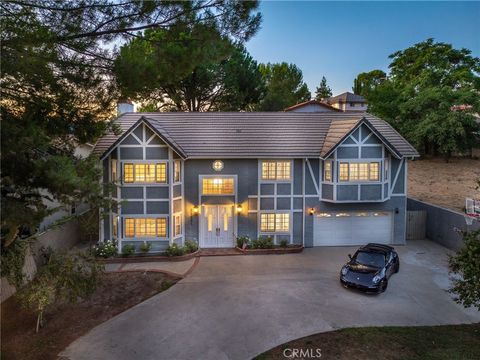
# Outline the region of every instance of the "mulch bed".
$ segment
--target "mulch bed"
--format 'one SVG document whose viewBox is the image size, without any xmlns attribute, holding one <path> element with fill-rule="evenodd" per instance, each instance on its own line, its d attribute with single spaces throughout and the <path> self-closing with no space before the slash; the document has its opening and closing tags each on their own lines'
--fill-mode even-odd
<svg viewBox="0 0 480 360">
<path fill-rule="evenodd" d="M 270 249 L 251 249 L 249 248 L 245 249 L 239 248 L 237 247 L 238 250 L 247 255 L 259 255 L 276 254 L 280 254 L 299 253 L 303 251 L 304 247 L 300 245 L 296 246 L 292 245 L 294 246 L 282 247 L 277 247 Z"/>
<path fill-rule="evenodd" d="M 37 335 L 35 331 L 36 315 L 32 312 L 23 308 L 14 295 L 1 305 L 1 360 L 19 359 L 24 360 L 45 359 L 56 359 L 58 354 L 76 339 L 101 323 L 175 284 L 179 279 L 165 274 L 153 272 L 125 272 L 123 273 L 106 273 L 96 291 L 90 298 L 75 304 L 61 304 L 49 310 L 44 316 L 46 324 Z"/>
<path fill-rule="evenodd" d="M 139 255 L 124 257 L 113 257 L 104 259 L 100 258 L 98 260 L 104 263 L 127 263 L 150 262 L 168 262 L 166 261 L 174 262 L 183 261 L 191 259 L 197 256 L 201 252 L 198 250 L 195 252 L 180 256 L 153 255 Z"/>
</svg>

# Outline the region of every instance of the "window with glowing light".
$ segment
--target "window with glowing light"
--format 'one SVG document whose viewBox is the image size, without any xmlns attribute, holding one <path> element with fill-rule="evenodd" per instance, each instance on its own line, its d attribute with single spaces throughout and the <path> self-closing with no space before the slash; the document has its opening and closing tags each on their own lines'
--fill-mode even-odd
<svg viewBox="0 0 480 360">
<path fill-rule="evenodd" d="M 262 180 L 290 180 L 291 176 L 291 161 L 262 161 L 261 172 L 261 176 Z"/>
<path fill-rule="evenodd" d="M 167 218 L 125 218 L 125 238 L 146 237 L 150 238 L 157 237 L 167 237 Z"/>
<path fill-rule="evenodd" d="M 290 224 L 290 213 L 262 213 L 260 216 L 260 232 L 289 232 Z"/>
<path fill-rule="evenodd" d="M 363 163 L 355 162 L 350 163 L 344 162 L 339 163 L 339 181 L 380 181 L 380 163 L 378 162 Z"/>
<path fill-rule="evenodd" d="M 167 163 L 162 163 L 153 164 L 147 163 L 135 164 L 131 163 L 125 163 L 123 166 L 123 179 L 124 183 L 167 183 Z"/>
<path fill-rule="evenodd" d="M 202 178 L 202 195 L 234 195 L 234 178 Z"/>
</svg>

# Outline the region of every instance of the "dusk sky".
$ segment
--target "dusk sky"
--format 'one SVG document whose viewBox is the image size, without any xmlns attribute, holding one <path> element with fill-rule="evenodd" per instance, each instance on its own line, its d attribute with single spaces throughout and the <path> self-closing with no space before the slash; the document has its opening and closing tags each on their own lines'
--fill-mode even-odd
<svg viewBox="0 0 480 360">
<path fill-rule="evenodd" d="M 351 90 L 354 79 L 358 73 L 375 69 L 387 70 L 389 62 L 388 55 L 431 37 L 438 41 L 450 43 L 457 48 L 464 47 L 471 50 L 474 56 L 480 56 L 480 2 L 342 2 L 262 1 L 260 9 L 263 17 L 262 27 L 254 38 L 247 43 L 247 48 L 257 62 L 280 62 L 284 61 L 294 63 L 303 71 L 304 78 L 313 94 L 322 76 L 326 76 L 328 83 L 335 94 Z"/>
</svg>

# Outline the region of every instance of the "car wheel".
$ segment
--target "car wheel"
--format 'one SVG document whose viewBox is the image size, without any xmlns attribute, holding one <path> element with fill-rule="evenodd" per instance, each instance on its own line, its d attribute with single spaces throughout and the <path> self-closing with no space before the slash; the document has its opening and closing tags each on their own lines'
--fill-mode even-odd
<svg viewBox="0 0 480 360">
<path fill-rule="evenodd" d="M 388 286 L 388 281 L 385 279 L 381 281 L 380 286 L 380 291 L 378 292 L 382 293 L 385 292 Z"/>
<path fill-rule="evenodd" d="M 397 265 L 396 263 L 395 273 L 398 273 L 399 272 L 400 264 L 399 260 L 397 258 Z"/>
</svg>

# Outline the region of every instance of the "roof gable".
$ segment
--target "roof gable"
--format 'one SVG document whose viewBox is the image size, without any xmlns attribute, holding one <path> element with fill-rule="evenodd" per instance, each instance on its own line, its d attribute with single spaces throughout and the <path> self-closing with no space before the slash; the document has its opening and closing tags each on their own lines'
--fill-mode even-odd
<svg viewBox="0 0 480 360">
<path fill-rule="evenodd" d="M 129 129 L 125 131 L 107 148 L 103 152 L 100 156 L 103 160 L 112 150 L 125 141 L 131 144 L 132 138 L 136 144 L 141 145 L 135 138 L 139 138 L 144 141 L 148 140 L 143 138 L 143 134 L 139 136 L 139 125 L 143 123 L 148 126 L 148 128 L 164 142 L 174 150 L 182 159 L 186 158 L 185 152 L 183 150 L 171 137 L 166 130 L 156 124 L 152 124 L 152 121 L 147 119 L 142 115 L 138 120 L 138 121 L 132 124 Z M 100 151 L 95 151 L 98 153 L 105 147 L 101 146 L 103 147 L 99 147 Z M 109 138 L 113 135 L 107 134 L 108 138 Z M 122 130 L 125 127 L 121 126 Z"/>
</svg>

